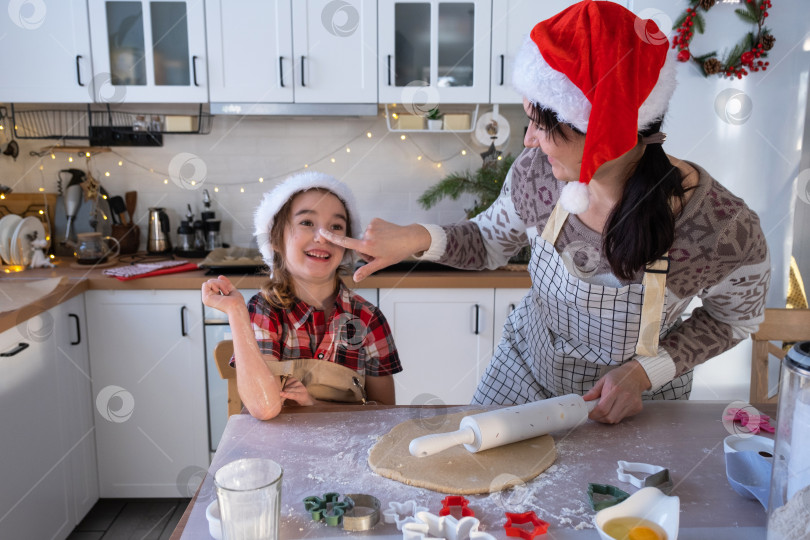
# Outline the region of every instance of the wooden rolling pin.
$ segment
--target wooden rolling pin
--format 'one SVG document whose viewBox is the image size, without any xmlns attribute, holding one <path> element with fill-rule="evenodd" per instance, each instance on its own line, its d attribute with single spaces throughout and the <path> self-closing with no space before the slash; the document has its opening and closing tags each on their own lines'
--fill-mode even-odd
<svg viewBox="0 0 810 540">
<path fill-rule="evenodd" d="M 473 453 L 558 431 L 576 428 L 587 420 L 588 414 L 597 405 L 598 400 L 585 402 L 580 395 L 571 394 L 468 416 L 463 418 L 457 431 L 427 435 L 413 439 L 409 446 L 409 452 L 416 457 L 426 457 L 460 444 Z"/>
</svg>

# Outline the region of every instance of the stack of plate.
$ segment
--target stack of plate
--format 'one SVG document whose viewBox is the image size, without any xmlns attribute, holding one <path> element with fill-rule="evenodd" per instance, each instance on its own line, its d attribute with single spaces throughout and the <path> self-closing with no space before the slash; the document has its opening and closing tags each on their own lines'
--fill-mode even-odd
<svg viewBox="0 0 810 540">
<path fill-rule="evenodd" d="M 17 215 L 10 214 L 0 218 L 0 258 L 4 264 L 29 266 L 32 255 L 32 241 L 46 238 L 45 228 L 40 220 L 32 216 L 23 218 Z"/>
</svg>

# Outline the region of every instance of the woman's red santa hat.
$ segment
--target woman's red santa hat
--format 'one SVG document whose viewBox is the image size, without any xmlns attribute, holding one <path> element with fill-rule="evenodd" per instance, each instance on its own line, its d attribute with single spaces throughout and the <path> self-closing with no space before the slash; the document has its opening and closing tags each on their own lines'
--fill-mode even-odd
<svg viewBox="0 0 810 540">
<path fill-rule="evenodd" d="M 555 112 L 560 121 L 572 125 L 586 134 L 579 181 L 566 183 L 559 200 L 567 211 L 576 214 L 588 209 L 588 184 L 599 166 L 624 154 L 638 143 L 638 133 L 663 117 L 675 87 L 675 56 L 669 53 L 669 42 L 653 20 L 644 20 L 618 4 L 605 0 L 585 0 L 536 25 L 516 56 L 513 72 L 513 86 L 532 103 Z"/>
</svg>

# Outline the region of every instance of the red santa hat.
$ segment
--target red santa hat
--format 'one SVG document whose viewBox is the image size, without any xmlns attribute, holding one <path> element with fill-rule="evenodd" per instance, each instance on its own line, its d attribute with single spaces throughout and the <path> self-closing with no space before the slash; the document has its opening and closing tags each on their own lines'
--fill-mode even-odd
<svg viewBox="0 0 810 540">
<path fill-rule="evenodd" d="M 537 24 L 516 56 L 513 72 L 513 86 L 530 101 L 555 112 L 560 121 L 572 125 L 586 134 L 579 182 L 569 182 L 563 189 L 560 202 L 570 213 L 584 212 L 588 206 L 588 184 L 599 166 L 624 154 L 636 145 L 638 133 L 663 117 L 675 87 L 675 55 L 669 53 L 669 42 L 653 20 L 641 19 L 624 7 L 608 0 L 584 0 Z"/>
</svg>

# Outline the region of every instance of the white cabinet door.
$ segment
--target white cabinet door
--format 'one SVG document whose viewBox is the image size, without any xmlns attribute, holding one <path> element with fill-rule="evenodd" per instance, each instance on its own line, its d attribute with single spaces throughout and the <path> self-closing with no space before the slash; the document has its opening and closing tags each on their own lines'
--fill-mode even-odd
<svg viewBox="0 0 810 540">
<path fill-rule="evenodd" d="M 0 538 L 66 538 L 75 524 L 69 512 L 65 471 L 65 456 L 60 429 L 60 418 L 55 398 L 58 394 L 58 373 L 55 362 L 54 331 L 54 317 L 50 311 L 36 316 L 0 334 L 0 430 L 0 477 L 2 481 L 0 492 Z"/>
<path fill-rule="evenodd" d="M 116 103 L 202 103 L 208 101 L 205 37 L 205 17 L 203 0 L 88 0 L 89 15 L 96 94 L 96 101 Z"/>
<path fill-rule="evenodd" d="M 440 103 L 489 103 L 490 83 L 491 2 L 482 0 L 396 0 L 378 3 L 379 102 L 411 104 L 421 113 Z"/>
<path fill-rule="evenodd" d="M 101 497 L 175 497 L 188 493 L 187 478 L 208 467 L 208 453 L 202 312 L 199 291 L 94 291 L 86 293 L 92 380 Z"/>
<path fill-rule="evenodd" d="M 74 523 L 79 523 L 99 499 L 98 475 L 93 417 L 93 402 L 88 347 L 88 337 L 85 310 L 84 296 L 80 295 L 61 304 L 52 310 L 54 316 L 56 344 L 55 356 L 59 383 L 59 402 L 58 409 L 60 414 L 64 448 L 67 453 L 66 462 L 68 484 L 68 499 Z"/>
<path fill-rule="evenodd" d="M 206 0 L 207 43 L 209 61 L 210 101 L 232 103 L 293 102 L 293 71 L 292 28 L 290 0 Z"/>
<path fill-rule="evenodd" d="M 377 103 L 377 2 L 373 0 L 293 0 L 293 43 L 296 75 L 295 86 L 295 103 Z"/>
<path fill-rule="evenodd" d="M 491 358 L 493 341 L 493 289 L 379 289 L 379 306 L 391 327 L 404 371 L 395 376 L 397 404 L 469 404 L 482 373 Z"/>
<path fill-rule="evenodd" d="M 91 52 L 88 27 L 86 2 L 61 0 L 57 2 L 6 2 L 8 14 L 4 6 L 0 24 L 3 48 L 0 58 L 0 102 L 44 102 L 89 103 L 93 101 Z"/>
<path fill-rule="evenodd" d="M 522 97 L 512 87 L 512 69 L 515 56 L 532 28 L 539 22 L 559 12 L 573 4 L 577 0 L 493 0 L 492 23 L 491 89 L 491 103 L 522 103 Z"/>
</svg>

